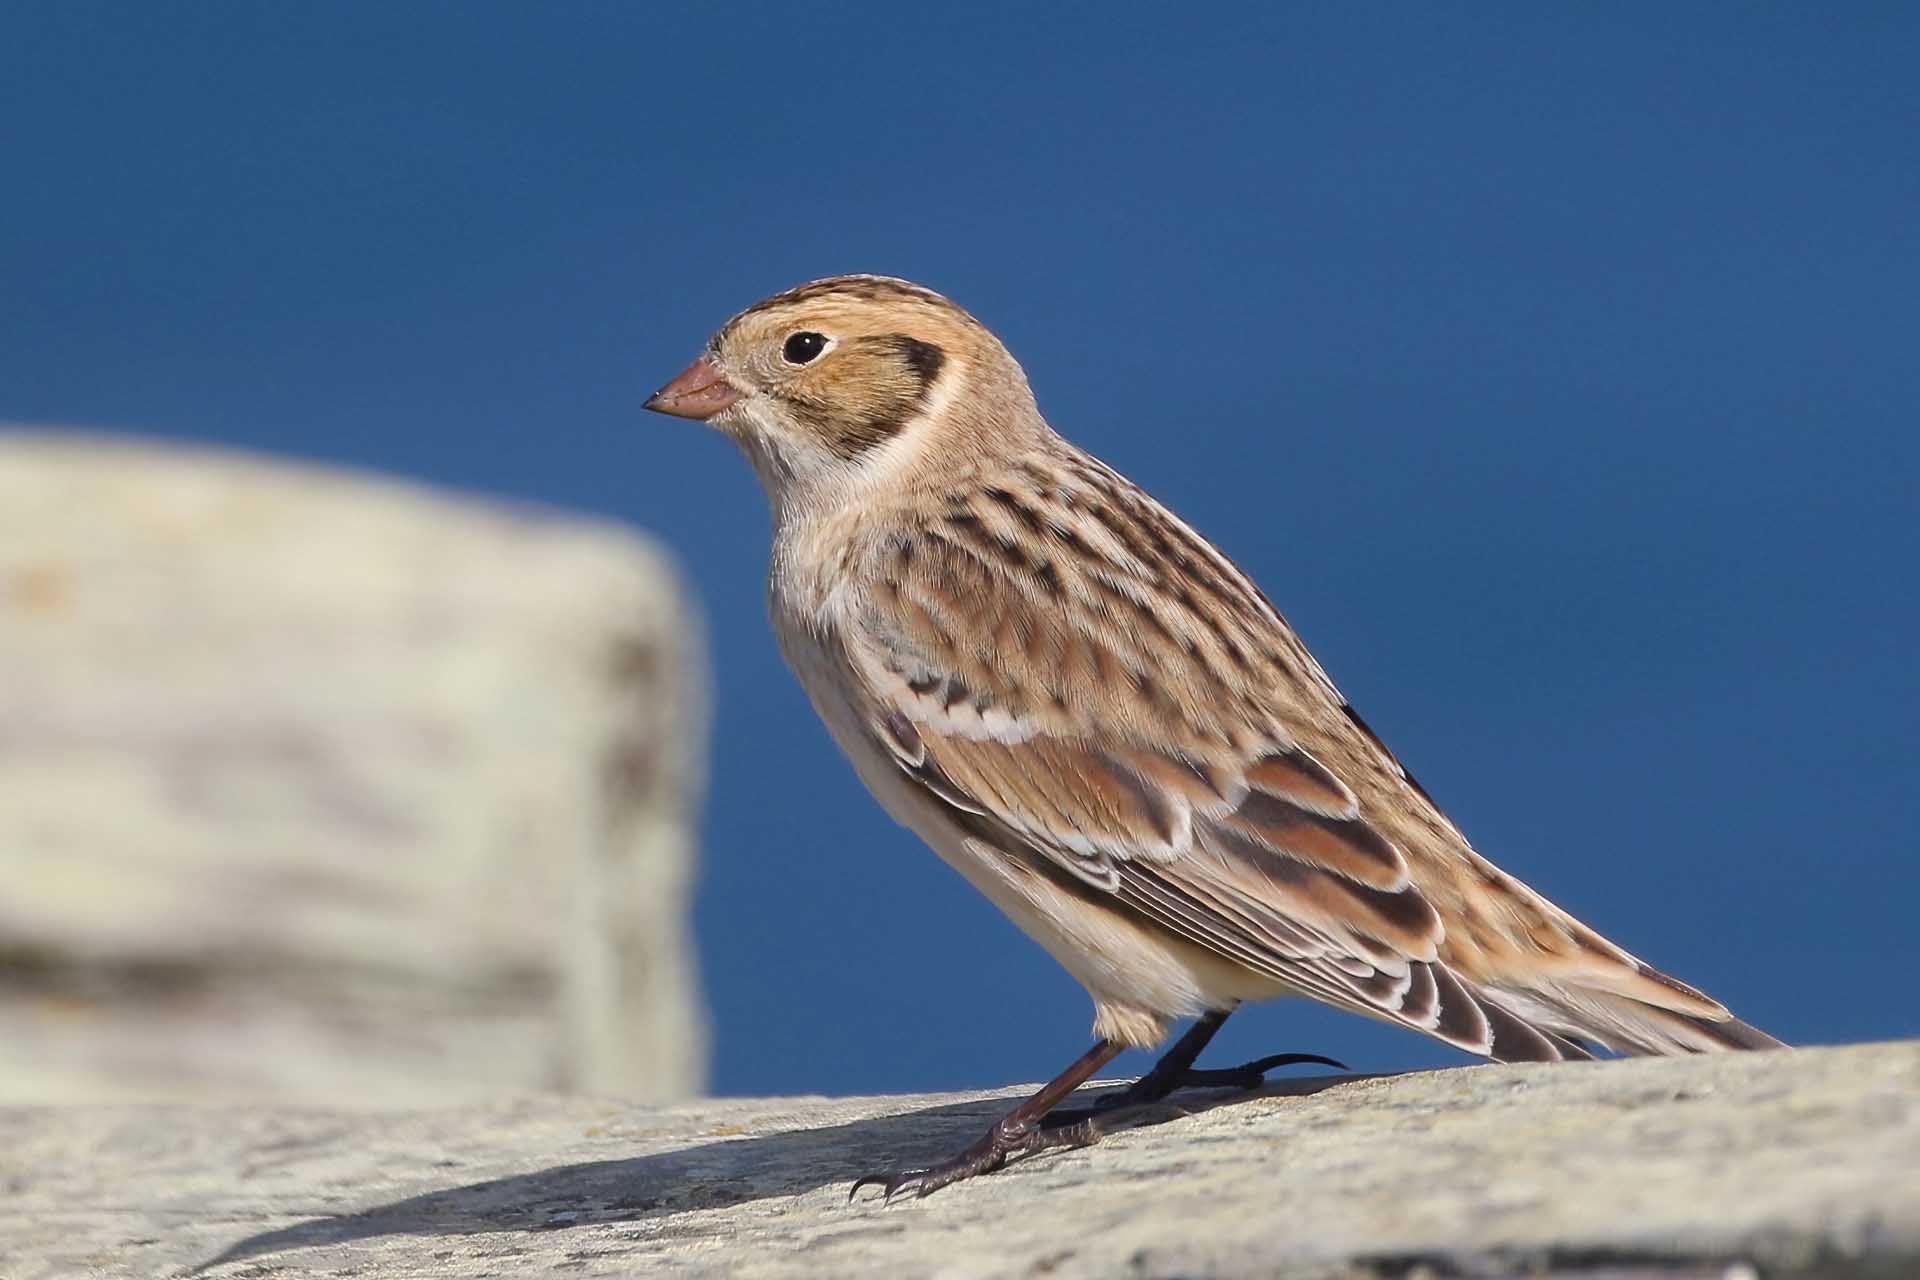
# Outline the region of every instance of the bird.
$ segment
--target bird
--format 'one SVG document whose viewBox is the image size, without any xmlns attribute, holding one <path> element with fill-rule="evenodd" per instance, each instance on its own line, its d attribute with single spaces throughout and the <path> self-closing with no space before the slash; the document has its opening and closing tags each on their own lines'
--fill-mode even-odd
<svg viewBox="0 0 1920 1280">
<path fill-rule="evenodd" d="M 710 425 L 739 445 L 765 489 L 773 517 L 768 606 L 780 647 L 826 726 L 876 800 L 1052 955 L 1093 997 L 1093 1047 L 951 1158 L 860 1178 L 890 1202 L 1002 1168 L 1011 1157 L 1095 1143 L 1112 1114 L 1200 1085 L 1256 1085 L 1272 1067 L 1326 1057 L 1286 1053 L 1223 1071 L 1195 1067 L 1201 1049 L 1241 1003 L 1297 995 L 1424 1033 L 1471 1054 L 1506 1063 L 1783 1047 L 1703 992 L 1644 963 L 1482 856 L 1353 708 L 1263 591 L 1218 548 L 1125 476 L 1057 433 L 1041 413 L 1024 369 L 990 329 L 941 293 L 896 277 L 852 273 L 815 280 L 766 298 L 728 319 L 694 362 L 646 401 L 646 409 Z M 1144 1077 L 1090 1109 L 1060 1105 L 1124 1048 L 1153 1049 L 1184 1019 L 1194 1023 Z"/>
</svg>

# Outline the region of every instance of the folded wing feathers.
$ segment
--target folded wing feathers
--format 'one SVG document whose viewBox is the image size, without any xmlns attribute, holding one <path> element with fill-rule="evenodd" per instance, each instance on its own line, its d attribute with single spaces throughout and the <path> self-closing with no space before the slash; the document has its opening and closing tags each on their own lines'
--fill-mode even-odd
<svg viewBox="0 0 1920 1280">
<path fill-rule="evenodd" d="M 1666 1052 L 1776 1044 L 1700 993 L 1642 964 L 1555 910 L 1460 843 L 1454 851 L 1495 899 L 1494 947 L 1481 947 L 1467 920 L 1449 943 L 1440 915 L 1413 882 L 1403 850 L 1364 817 L 1352 788 L 1284 733 L 1287 711 L 1272 690 L 1337 708 L 1404 778 L 1392 756 L 1345 702 L 1254 585 L 1199 536 L 1100 463 L 1063 475 L 1051 467 L 985 491 L 888 547 L 896 559 L 880 568 L 886 604 L 848 630 L 848 653 L 877 709 L 873 729 L 903 770 L 1002 851 L 1057 869 L 1170 933 L 1324 1002 L 1418 1028 L 1469 1051 L 1508 1061 L 1589 1057 L 1586 1041 L 1625 1051 Z M 1544 911 L 1548 927 L 1564 926 L 1569 949 L 1516 965 L 1490 959 L 1504 939 L 1523 946 Z M 991 645 L 958 643 L 968 632 Z"/>
<path fill-rule="evenodd" d="M 1575 1035 L 1628 1051 L 1670 1052 L 1748 1044 L 1765 1035 L 1734 1021 L 1708 998 L 1622 954 L 1591 983 L 1567 991 L 1515 993 L 1471 983 L 1439 958 L 1443 921 L 1410 881 L 1402 851 L 1363 818 L 1351 790 L 1307 752 L 1289 743 L 1274 744 L 1243 765 L 1219 759 L 1201 761 L 1121 743 L 1101 744 L 1039 732 L 1034 724 L 1000 713 L 951 679 L 899 676 L 896 697 L 876 715 L 875 731 L 902 769 L 956 811 L 992 821 L 1003 841 L 1023 843 L 1086 884 L 1189 941 L 1327 1003 L 1422 1030 L 1464 1050 L 1504 1061 L 1590 1057 Z M 1664 1008 L 1649 1012 L 1644 1000 L 1655 993 Z"/>
<path fill-rule="evenodd" d="M 1176 935 L 1323 1001 L 1420 1029 L 1469 1052 L 1514 1060 L 1583 1056 L 1575 1045 L 1532 1029 L 1514 1014 L 1492 1006 L 1436 957 L 1443 931 L 1438 915 L 1407 881 L 1399 851 L 1345 810 L 1355 807 L 1304 752 L 1274 752 L 1237 779 L 1135 754 L 1103 753 L 1051 738 L 1012 743 L 921 736 L 911 725 L 886 722 L 885 736 L 903 766 L 941 797 L 979 814 L 974 797 L 1013 828 L 1007 833 Z"/>
</svg>

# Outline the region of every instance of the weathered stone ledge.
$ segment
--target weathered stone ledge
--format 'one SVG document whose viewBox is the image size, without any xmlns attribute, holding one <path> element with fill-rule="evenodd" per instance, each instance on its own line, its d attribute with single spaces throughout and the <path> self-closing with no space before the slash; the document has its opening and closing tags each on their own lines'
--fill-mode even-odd
<svg viewBox="0 0 1920 1280">
<path fill-rule="evenodd" d="M 729 1276 L 1462 1276 L 1552 1274 L 1586 1278 L 1920 1275 L 1920 1042 L 1710 1058 L 1457 1070 L 1396 1077 L 1294 1081 L 1253 1096 L 1195 1095 L 1187 1115 L 1166 1108 L 1086 1151 L 1045 1155 L 922 1201 L 846 1201 L 853 1176 L 897 1161 L 938 1156 L 976 1135 L 1011 1093 L 847 1099 L 719 1099 L 655 1108 L 554 1097 L 404 1114 L 166 1108 L 29 1108 L 0 1111 L 0 1277 L 473 1277 L 511 1274 Z"/>
</svg>

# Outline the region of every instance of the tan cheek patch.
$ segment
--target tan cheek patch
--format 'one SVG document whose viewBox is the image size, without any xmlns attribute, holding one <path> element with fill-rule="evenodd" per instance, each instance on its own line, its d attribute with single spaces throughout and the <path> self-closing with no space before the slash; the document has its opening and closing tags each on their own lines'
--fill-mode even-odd
<svg viewBox="0 0 1920 1280">
<path fill-rule="evenodd" d="M 851 339 L 832 366 L 822 368 L 814 394 L 834 409 L 820 425 L 823 437 L 836 452 L 850 460 L 892 438 L 912 419 L 925 402 L 933 380 L 945 359 L 939 348 L 900 334 Z"/>
</svg>

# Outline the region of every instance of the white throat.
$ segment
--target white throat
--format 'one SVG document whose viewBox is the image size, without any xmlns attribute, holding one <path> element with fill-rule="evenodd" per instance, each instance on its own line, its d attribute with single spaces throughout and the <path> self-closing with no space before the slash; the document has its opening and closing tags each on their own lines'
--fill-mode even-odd
<svg viewBox="0 0 1920 1280">
<path fill-rule="evenodd" d="M 769 497 L 778 538 L 791 527 L 829 519 L 868 506 L 876 496 L 896 487 L 920 462 L 937 425 L 947 418 L 966 381 L 966 365 L 952 360 L 934 382 L 919 410 L 885 441 L 851 460 L 813 441 L 797 436 L 762 397 L 752 397 L 744 407 L 749 426 L 731 432 L 748 458 Z"/>
</svg>

